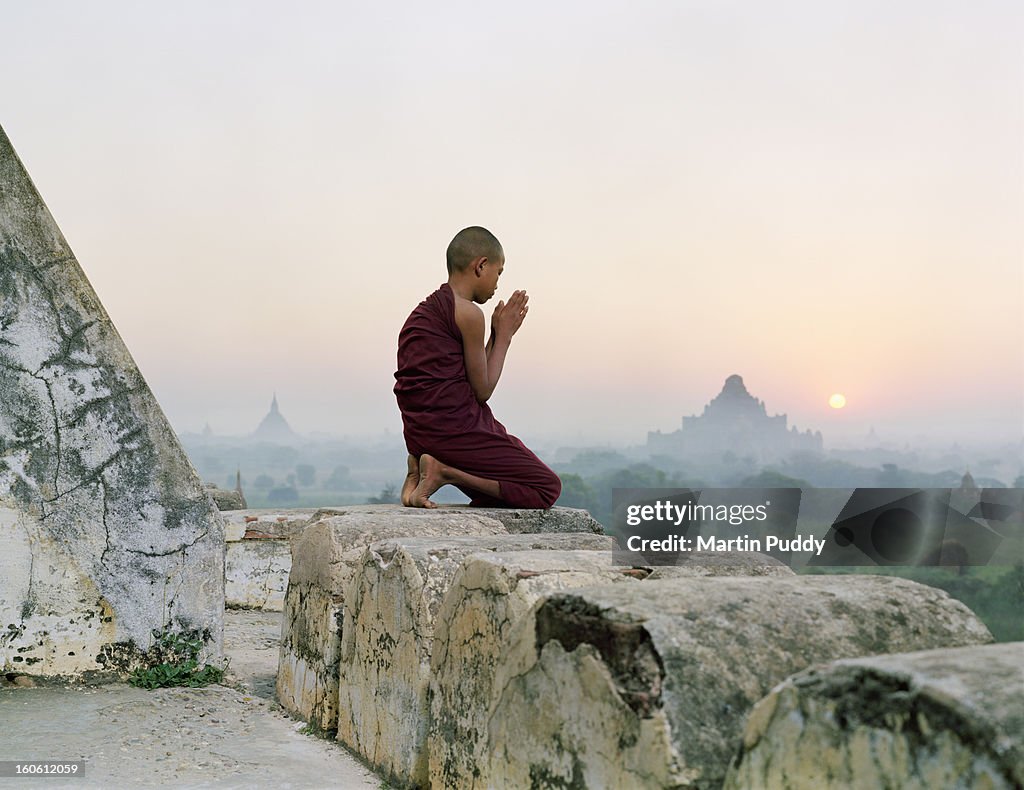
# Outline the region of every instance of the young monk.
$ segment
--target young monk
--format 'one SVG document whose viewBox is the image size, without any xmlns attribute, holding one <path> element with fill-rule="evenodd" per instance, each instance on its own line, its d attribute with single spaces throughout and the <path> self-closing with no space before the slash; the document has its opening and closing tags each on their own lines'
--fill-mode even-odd
<svg viewBox="0 0 1024 790">
<path fill-rule="evenodd" d="M 436 508 L 429 497 L 445 484 L 453 484 L 470 497 L 472 506 L 550 508 L 560 495 L 561 483 L 557 475 L 495 419 L 487 403 L 498 382 L 511 341 L 529 312 L 526 291 L 514 291 L 507 304 L 500 300 L 492 313 L 490 334 L 485 343 L 485 318 L 480 306 L 494 296 L 506 260 L 496 237 L 483 227 L 469 227 L 456 234 L 447 249 L 448 281 L 415 308 L 400 331 L 395 392 L 402 415 L 408 453 L 408 473 L 400 497 L 404 506 Z"/>
</svg>

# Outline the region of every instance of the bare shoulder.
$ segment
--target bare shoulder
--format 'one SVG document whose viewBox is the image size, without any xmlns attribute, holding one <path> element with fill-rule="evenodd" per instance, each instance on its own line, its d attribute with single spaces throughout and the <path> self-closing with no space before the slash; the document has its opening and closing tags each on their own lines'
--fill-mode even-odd
<svg viewBox="0 0 1024 790">
<path fill-rule="evenodd" d="M 478 332 L 482 333 L 484 324 L 484 315 L 480 307 L 473 302 L 457 296 L 455 298 L 455 320 L 460 329 L 464 333 L 474 333 Z"/>
</svg>

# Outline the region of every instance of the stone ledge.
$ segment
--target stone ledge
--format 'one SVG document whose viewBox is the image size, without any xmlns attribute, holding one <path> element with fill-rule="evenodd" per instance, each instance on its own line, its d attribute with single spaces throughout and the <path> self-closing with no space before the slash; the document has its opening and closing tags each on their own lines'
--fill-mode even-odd
<svg viewBox="0 0 1024 790">
<path fill-rule="evenodd" d="M 391 513 L 416 514 L 428 518 L 433 514 L 458 513 L 470 513 L 494 519 L 502 523 L 510 534 L 531 533 L 573 533 L 588 532 L 602 534 L 606 531 L 585 509 L 554 507 L 547 510 L 512 508 L 478 508 L 465 505 L 442 505 L 435 509 L 406 508 L 400 505 L 355 505 L 335 508 L 322 508 L 310 519 L 311 523 L 321 517 L 350 514 L 387 514 Z"/>
<path fill-rule="evenodd" d="M 975 787 L 1008 788 L 1024 786 L 1024 642 L 1018 642 L 841 660 L 797 674 L 778 686 L 756 705 L 747 720 L 742 747 L 727 777 L 725 787 L 734 790 L 751 787 L 788 787 L 792 790 L 881 786 L 926 790 L 937 787 Z"/>
<path fill-rule="evenodd" d="M 244 538 L 246 532 L 257 532 L 280 539 L 287 540 L 299 533 L 313 520 L 313 516 L 319 512 L 317 508 L 273 509 L 267 508 L 228 511 L 221 513 L 226 525 L 225 538 L 228 542 L 239 541 Z"/>
<path fill-rule="evenodd" d="M 991 634 L 968 609 L 939 590 L 900 579 L 879 576 L 797 577 L 767 578 L 679 578 L 587 588 L 550 595 L 522 620 L 510 640 L 510 649 L 495 673 L 495 695 L 489 715 L 486 783 L 496 786 L 529 786 L 532 777 L 585 786 L 719 786 L 739 742 L 743 719 L 752 706 L 777 683 L 814 663 L 850 656 L 991 642 Z"/>
<path fill-rule="evenodd" d="M 494 519 L 502 523 L 510 534 L 524 533 L 587 532 L 603 534 L 605 529 L 585 510 L 572 508 L 556 507 L 546 510 L 488 508 L 472 508 L 466 505 L 443 505 L 433 510 L 404 507 L 400 505 L 366 505 L 281 509 L 268 508 L 227 511 L 222 513 L 226 526 L 226 541 L 242 540 L 247 530 L 287 539 L 299 534 L 306 526 L 331 517 L 346 515 L 360 515 L 386 517 L 394 515 L 428 518 L 446 514 L 472 514 Z"/>
<path fill-rule="evenodd" d="M 366 546 L 381 539 L 428 535 L 492 535 L 507 534 L 503 524 L 467 509 L 437 513 L 398 507 L 347 508 L 341 515 L 328 515 L 323 513 L 291 541 L 292 563 L 283 609 L 282 639 L 276 688 L 280 704 L 292 714 L 326 731 L 337 728 L 339 636 L 348 588 Z"/>
<path fill-rule="evenodd" d="M 288 541 L 279 539 L 264 540 L 246 540 L 227 543 L 225 561 L 225 605 L 229 608 L 255 609 L 278 612 L 282 611 L 291 563 L 291 554 Z"/>
<path fill-rule="evenodd" d="M 561 533 L 478 536 L 418 537 L 391 539 L 370 544 L 363 555 L 346 598 L 339 663 L 338 737 L 391 779 L 404 785 L 423 786 L 427 784 L 426 736 L 430 726 L 428 695 L 431 657 L 438 611 L 465 559 L 494 551 L 563 554 L 591 553 L 610 562 L 612 537 L 590 533 Z"/>
<path fill-rule="evenodd" d="M 484 772 L 487 726 L 496 667 L 510 648 L 511 633 L 528 612 L 545 595 L 598 584 L 718 576 L 794 576 L 790 569 L 767 555 L 719 552 L 695 552 L 677 566 L 646 567 L 638 556 L 634 566 L 614 565 L 611 552 L 549 551 L 506 551 L 467 557 L 447 594 L 437 617 L 431 661 L 430 696 L 431 719 L 428 750 L 430 786 L 464 790 L 489 786 Z"/>
</svg>

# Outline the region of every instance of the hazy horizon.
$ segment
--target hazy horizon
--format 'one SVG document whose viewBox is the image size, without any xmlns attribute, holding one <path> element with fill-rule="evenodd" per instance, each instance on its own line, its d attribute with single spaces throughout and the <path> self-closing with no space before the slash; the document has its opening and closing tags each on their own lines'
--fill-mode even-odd
<svg viewBox="0 0 1024 790">
<path fill-rule="evenodd" d="M 731 373 L 793 427 L 822 431 L 826 445 L 855 440 L 873 428 L 883 441 L 1019 442 L 1024 433 L 1024 73 L 1019 51 L 1024 9 L 1010 2 L 824 5 L 804 0 L 768 6 L 734 2 L 528 3 L 487 10 L 460 3 L 347 8 L 324 2 L 293 8 L 270 2 L 183 3 L 162 7 L 44 2 L 8 6 L 0 65 L 9 76 L 1 123 L 176 431 L 242 435 L 255 429 L 275 393 L 296 432 L 401 435 L 392 389 L 397 332 L 412 307 L 445 279 L 444 246 L 460 227 L 481 223 L 499 235 L 508 257 L 497 298 L 526 287 L 532 306 L 491 404 L 497 417 L 518 436 L 637 444 L 701 411 Z M 832 393 L 845 394 L 845 409 L 829 408 Z"/>
<path fill-rule="evenodd" d="M 823 435 L 825 454 L 832 450 L 852 450 L 893 449 L 932 452 L 941 452 L 956 446 L 966 449 L 1003 448 L 1015 446 L 1024 450 L 1024 437 L 997 437 L 989 438 L 974 436 L 963 441 L 922 434 L 887 432 L 872 425 L 864 435 L 833 436 Z M 403 442 L 400 425 L 397 430 L 334 431 L 325 426 L 312 424 L 306 429 L 298 430 L 289 412 L 288 404 L 279 400 L 279 410 L 300 443 L 329 441 L 347 442 L 355 446 L 372 446 L 384 441 L 392 441 L 397 445 Z M 524 437 L 545 447 L 549 451 L 559 448 L 600 448 L 637 450 L 647 445 L 647 432 L 635 435 L 626 435 L 619 439 L 604 434 L 579 432 L 575 433 L 525 433 Z M 268 405 L 251 426 L 239 431 L 220 431 L 208 423 L 197 429 L 183 429 L 172 424 L 178 434 L 191 439 L 203 439 L 206 426 L 211 430 L 210 439 L 225 442 L 252 440 L 258 424 L 270 410 Z M 680 419 L 676 425 L 667 429 L 658 429 L 664 434 L 679 430 L 682 426 Z M 819 430 L 811 426 L 797 426 L 801 433 L 805 430 Z M 770 407 L 767 411 L 769 416 L 775 416 Z"/>
</svg>

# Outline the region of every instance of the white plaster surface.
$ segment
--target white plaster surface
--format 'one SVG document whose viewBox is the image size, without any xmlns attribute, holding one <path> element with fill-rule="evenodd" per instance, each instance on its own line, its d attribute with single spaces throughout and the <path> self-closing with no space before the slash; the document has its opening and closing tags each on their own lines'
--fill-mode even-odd
<svg viewBox="0 0 1024 790">
<path fill-rule="evenodd" d="M 224 594 L 224 542 L 222 521 L 138 369 L 5 136 L 0 129 L 0 509 L 8 511 L 2 526 L 5 549 L 0 587 L 0 670 L 43 675 L 73 675 L 99 669 L 117 674 L 146 661 L 154 630 L 199 631 L 206 639 L 203 659 L 215 660 L 220 656 Z"/>
<path fill-rule="evenodd" d="M 227 543 L 225 568 L 226 602 L 227 607 L 265 610 L 278 612 L 282 611 L 291 563 L 290 541 L 277 539 L 249 539 Z"/>
</svg>

